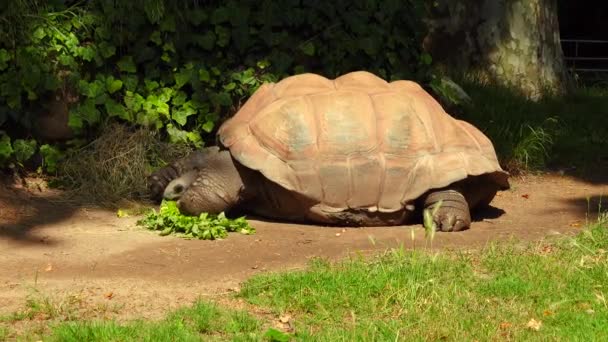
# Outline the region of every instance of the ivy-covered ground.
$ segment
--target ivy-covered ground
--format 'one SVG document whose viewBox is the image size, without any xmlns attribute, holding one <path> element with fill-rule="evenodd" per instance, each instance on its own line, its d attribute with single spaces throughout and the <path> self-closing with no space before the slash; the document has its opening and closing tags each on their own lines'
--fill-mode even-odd
<svg viewBox="0 0 608 342">
<path fill-rule="evenodd" d="M 272 222 L 252 218 L 249 222 L 257 231 L 252 235 L 233 233 L 225 240 L 187 240 L 174 236 L 164 236 L 136 225 L 139 215 L 118 217 L 117 211 L 78 208 L 52 203 L 57 197 L 56 190 L 38 190 L 42 187 L 31 180 L 31 189 L 3 187 L 0 193 L 0 265 L 0 317 L 4 317 L 3 326 L 12 331 L 43 329 L 53 322 L 93 318 L 161 318 L 169 310 L 191 303 L 199 297 L 221 302 L 239 289 L 241 282 L 253 275 L 273 271 L 306 267 L 310 259 L 315 257 L 336 259 L 352 253 L 368 254 L 403 244 L 406 248 L 427 248 L 423 227 L 418 223 L 400 227 L 374 228 L 328 228 Z M 608 180 L 599 178 L 578 179 L 558 174 L 538 176 L 514 177 L 512 190 L 500 194 L 493 203 L 494 208 L 478 216 L 471 230 L 459 233 L 437 233 L 432 248 L 453 248 L 460 250 L 482 246 L 491 240 L 507 241 L 511 238 L 536 241 L 558 234 L 573 234 L 581 231 L 587 222 L 595 220 L 599 202 L 608 194 Z M 410 239 L 414 232 L 415 243 Z"/>
</svg>

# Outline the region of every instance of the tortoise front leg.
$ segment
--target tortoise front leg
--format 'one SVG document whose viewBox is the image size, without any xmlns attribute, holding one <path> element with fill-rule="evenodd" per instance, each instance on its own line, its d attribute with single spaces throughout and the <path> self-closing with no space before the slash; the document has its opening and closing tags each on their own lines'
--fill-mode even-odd
<svg viewBox="0 0 608 342">
<path fill-rule="evenodd" d="M 460 191 L 450 188 L 439 190 L 429 192 L 424 201 L 423 208 L 428 209 L 432 211 L 439 201 L 442 201 L 441 205 L 433 217 L 433 218 L 438 230 L 448 232 L 465 230 L 469 228 L 471 224 L 471 218 L 469 205 L 465 197 Z"/>
</svg>

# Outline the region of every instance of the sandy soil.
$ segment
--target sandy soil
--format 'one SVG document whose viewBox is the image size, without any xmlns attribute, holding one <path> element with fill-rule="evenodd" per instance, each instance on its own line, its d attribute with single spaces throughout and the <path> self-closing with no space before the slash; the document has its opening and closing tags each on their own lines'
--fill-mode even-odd
<svg viewBox="0 0 608 342">
<path fill-rule="evenodd" d="M 341 258 L 353 252 L 371 253 L 401 245 L 411 248 L 410 227 L 415 229 L 417 246 L 424 246 L 424 231 L 418 222 L 408 226 L 369 228 L 332 228 L 281 223 L 250 219 L 257 232 L 254 236 L 233 234 L 223 241 L 187 240 L 173 236 L 163 237 L 135 225 L 137 217 L 117 218 L 115 211 L 59 205 L 53 200 L 60 195 L 50 190 L 36 191 L 4 185 L 0 191 L 0 315 L 23 309 L 28 297 L 50 298 L 56 307 L 76 310 L 76 314 L 100 317 L 158 317 L 169 309 L 190 303 L 199 296 L 215 298 L 238 288 L 240 283 L 254 274 L 305 267 L 309 259 L 314 257 Z M 437 233 L 433 246 L 439 248 L 476 248 L 494 240 L 510 239 L 537 240 L 549 235 L 575 233 L 596 216 L 599 200 L 608 195 L 608 182 L 573 178 L 557 174 L 512 178 L 512 189 L 499 194 L 493 202 L 491 210 L 478 214 L 471 230 L 455 233 Z"/>
</svg>

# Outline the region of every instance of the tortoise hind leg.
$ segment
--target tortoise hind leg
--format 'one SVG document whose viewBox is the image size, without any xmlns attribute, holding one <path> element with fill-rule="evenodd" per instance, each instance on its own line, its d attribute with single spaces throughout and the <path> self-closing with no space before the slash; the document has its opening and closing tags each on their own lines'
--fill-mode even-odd
<svg viewBox="0 0 608 342">
<path fill-rule="evenodd" d="M 452 188 L 445 189 L 432 191 L 424 198 L 423 208 L 428 209 L 432 211 L 439 201 L 442 201 L 441 205 L 433 217 L 433 218 L 438 230 L 449 232 L 452 231 L 459 231 L 469 229 L 471 222 L 471 218 L 469 205 L 464 195 L 459 190 Z"/>
<path fill-rule="evenodd" d="M 453 184 L 445 188 L 429 191 L 423 199 L 423 208 L 432 210 L 441 199 L 442 203 L 433 219 L 440 231 L 461 231 L 469 228 L 471 224 L 471 211 L 480 208 L 487 207 L 494 198 L 500 187 L 485 176 L 481 176 L 474 176 Z"/>
</svg>

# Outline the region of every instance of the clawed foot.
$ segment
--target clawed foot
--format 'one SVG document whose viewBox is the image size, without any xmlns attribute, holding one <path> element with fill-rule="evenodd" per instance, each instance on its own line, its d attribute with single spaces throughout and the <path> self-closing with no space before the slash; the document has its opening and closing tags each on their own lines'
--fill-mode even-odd
<svg viewBox="0 0 608 342">
<path fill-rule="evenodd" d="M 451 232 L 465 230 L 469 228 L 471 223 L 471 218 L 468 204 L 464 196 L 456 190 L 444 190 L 430 193 L 425 200 L 425 208 L 433 212 L 432 219 L 436 226 L 437 230 L 447 232 Z M 438 208 L 435 207 L 440 204 Z"/>
</svg>

